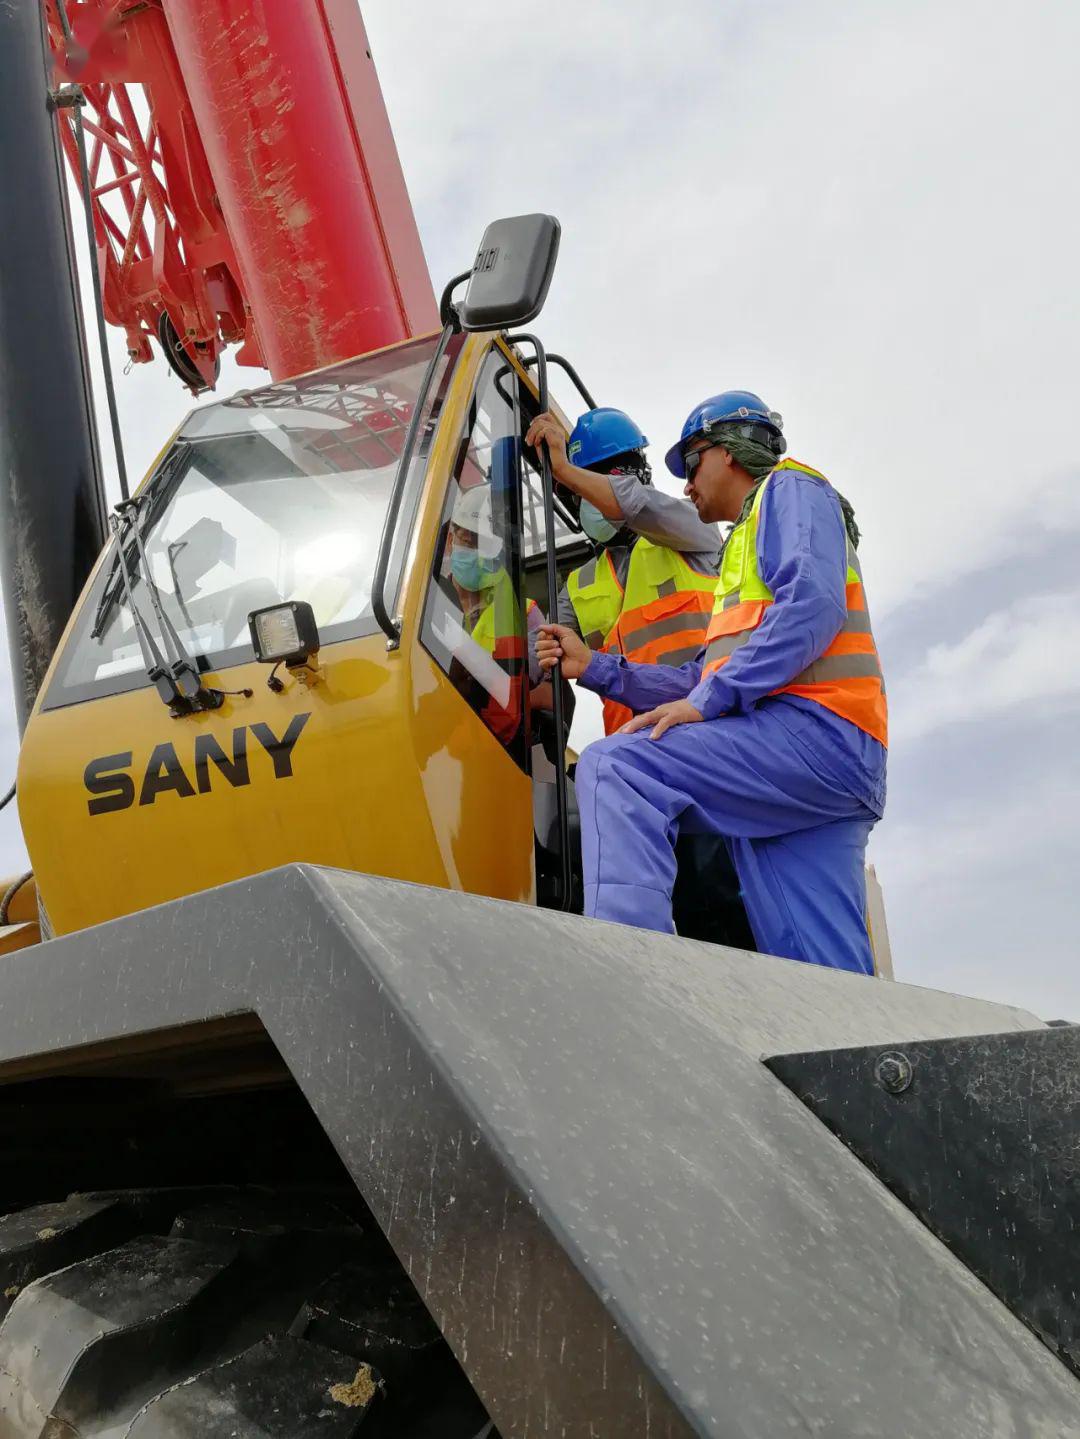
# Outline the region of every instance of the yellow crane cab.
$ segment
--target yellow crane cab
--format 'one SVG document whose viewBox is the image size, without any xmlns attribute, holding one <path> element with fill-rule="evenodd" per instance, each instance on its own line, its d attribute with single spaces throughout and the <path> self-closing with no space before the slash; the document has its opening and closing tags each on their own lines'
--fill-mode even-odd
<svg viewBox="0 0 1080 1439">
<path fill-rule="evenodd" d="M 503 265 L 525 256 L 529 291 L 508 308 L 492 288 L 507 279 L 498 268 L 474 276 L 460 308 L 444 300 L 444 331 L 198 408 L 186 419 L 123 514 L 69 622 L 24 736 L 18 778 L 19 806 L 47 932 L 62 934 L 297 859 L 519 901 L 575 906 L 574 817 L 553 715 L 539 708 L 529 678 L 526 626 L 534 601 L 547 610 L 548 553 L 564 573 L 589 553 L 571 511 L 560 503 L 524 435 L 547 386 L 542 347 L 508 338 L 504 327 L 536 313 L 550 280 L 559 228 L 548 216 L 490 226 L 478 260 L 501 248 Z M 470 525 L 485 583 L 473 584 L 461 559 Z M 549 703 L 570 710 L 567 686 Z"/>
</svg>

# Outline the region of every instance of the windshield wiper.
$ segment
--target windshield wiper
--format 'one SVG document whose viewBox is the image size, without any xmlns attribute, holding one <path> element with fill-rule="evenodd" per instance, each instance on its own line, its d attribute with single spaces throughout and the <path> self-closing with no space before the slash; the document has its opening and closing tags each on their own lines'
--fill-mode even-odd
<svg viewBox="0 0 1080 1439">
<path fill-rule="evenodd" d="M 134 498 L 117 504 L 118 515 L 110 515 L 110 526 L 116 542 L 122 588 L 132 615 L 133 624 L 148 677 L 174 717 L 220 707 L 225 696 L 221 690 L 204 688 L 194 660 L 188 654 L 174 626 L 164 610 L 143 545 L 139 516 L 140 499 Z M 127 557 L 127 541 L 133 537 L 137 563 L 136 577 L 141 579 L 151 604 L 165 651 L 163 655 L 135 601 Z M 126 522 L 128 534 L 122 533 L 122 520 Z"/>
<path fill-rule="evenodd" d="M 155 521 L 164 503 L 173 493 L 172 481 L 178 478 L 181 462 L 187 459 L 191 448 L 190 444 L 179 441 L 176 448 L 163 467 L 141 494 L 139 508 L 145 510 L 141 527 L 146 528 Z M 121 574 L 120 550 L 113 559 L 108 577 L 103 588 L 90 632 L 90 639 L 100 639 L 116 602 L 125 589 Z"/>
</svg>

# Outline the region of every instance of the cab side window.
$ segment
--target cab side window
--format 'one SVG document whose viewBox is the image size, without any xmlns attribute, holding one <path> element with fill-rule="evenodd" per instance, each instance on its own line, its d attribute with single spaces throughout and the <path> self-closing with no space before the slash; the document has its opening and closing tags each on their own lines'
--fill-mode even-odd
<svg viewBox="0 0 1080 1439">
<path fill-rule="evenodd" d="M 487 357 L 475 390 L 445 504 L 420 634 L 422 644 L 499 742 L 523 769 L 527 765 L 525 722 L 528 675 L 526 613 L 521 580 L 521 426 L 516 377 L 497 350 Z"/>
</svg>

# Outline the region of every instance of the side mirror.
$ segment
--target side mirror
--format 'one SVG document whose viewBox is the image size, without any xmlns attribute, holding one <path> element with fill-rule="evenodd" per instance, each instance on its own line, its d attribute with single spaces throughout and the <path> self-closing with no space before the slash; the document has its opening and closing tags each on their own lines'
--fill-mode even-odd
<svg viewBox="0 0 1080 1439">
<path fill-rule="evenodd" d="M 465 297 L 457 308 L 461 326 L 465 331 L 486 331 L 520 326 L 534 319 L 541 309 L 548 293 L 558 253 L 561 231 L 560 223 L 553 215 L 533 214 L 502 219 L 491 223 L 485 231 L 470 277 Z"/>
</svg>

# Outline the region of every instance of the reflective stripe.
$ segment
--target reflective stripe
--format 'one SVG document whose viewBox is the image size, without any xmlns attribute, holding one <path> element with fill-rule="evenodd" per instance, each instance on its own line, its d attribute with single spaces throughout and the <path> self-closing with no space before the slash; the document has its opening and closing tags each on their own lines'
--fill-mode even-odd
<svg viewBox="0 0 1080 1439">
<path fill-rule="evenodd" d="M 749 629 L 732 635 L 724 635 L 711 640 L 706 647 L 705 658 L 705 663 L 710 664 L 728 657 L 741 647 L 748 643 L 755 630 Z"/>
<path fill-rule="evenodd" d="M 621 593 L 625 593 L 626 586 L 634 549 L 620 546 L 613 549 L 608 549 L 604 553 L 609 568 Z"/>
<path fill-rule="evenodd" d="M 658 663 L 663 666 L 678 667 L 697 657 L 701 652 L 702 646 L 698 644 L 668 652 L 659 658 Z"/>
<path fill-rule="evenodd" d="M 586 644 L 592 650 L 598 650 L 603 646 L 605 637 L 603 633 L 599 631 L 593 631 L 583 637 Z"/>
<path fill-rule="evenodd" d="M 865 610 L 849 610 L 844 625 L 839 633 L 853 633 L 868 634 L 872 633 L 869 612 Z"/>
<path fill-rule="evenodd" d="M 625 653 L 635 652 L 649 644 L 668 635 L 690 630 L 705 630 L 707 623 L 707 615 L 701 610 L 684 611 L 667 616 L 635 630 L 621 635 L 622 646 Z"/>
<path fill-rule="evenodd" d="M 871 633 L 871 624 L 868 610 L 864 609 L 849 609 L 847 621 L 844 626 L 845 632 L 866 633 Z M 735 591 L 723 596 L 722 602 L 719 607 L 719 612 L 728 611 L 743 603 L 739 592 Z"/>
<path fill-rule="evenodd" d="M 578 584 L 579 588 L 584 588 L 595 583 L 597 562 L 595 557 L 579 568 L 578 574 Z"/>
<path fill-rule="evenodd" d="M 881 667 L 876 654 L 837 655 L 826 656 L 812 663 L 791 681 L 791 685 L 804 685 L 830 683 L 840 680 L 860 678 L 881 678 Z"/>
<path fill-rule="evenodd" d="M 673 578 L 669 578 L 661 583 L 657 588 L 657 597 L 668 597 L 677 593 L 678 591 L 676 583 Z"/>
</svg>

